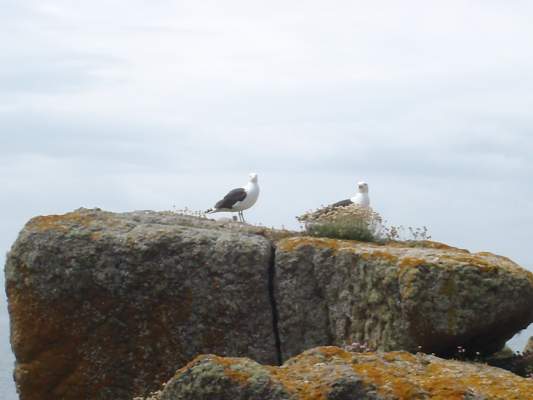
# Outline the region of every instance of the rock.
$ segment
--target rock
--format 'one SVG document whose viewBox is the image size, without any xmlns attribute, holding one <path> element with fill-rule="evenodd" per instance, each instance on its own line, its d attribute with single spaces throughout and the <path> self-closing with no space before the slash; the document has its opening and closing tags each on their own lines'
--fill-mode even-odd
<svg viewBox="0 0 533 400">
<path fill-rule="evenodd" d="M 533 336 L 531 337 L 530 337 L 523 350 L 523 353 L 532 353 L 533 355 Z"/>
<path fill-rule="evenodd" d="M 533 336 L 529 338 L 529 339 L 523 351 L 522 358 L 522 362 L 520 366 L 522 369 L 523 375 L 529 377 L 533 380 Z"/>
<path fill-rule="evenodd" d="M 506 258 L 486 253 L 474 254 L 434 242 L 396 243 L 385 245 L 328 239 L 298 237 L 284 239 L 278 243 L 276 252 L 275 293 L 279 317 L 279 333 L 283 358 L 290 357 L 315 346 L 349 344 L 353 342 L 363 343 L 372 348 L 388 351 L 401 349 L 414 352 L 418 350 L 445 356 L 454 355 L 460 345 L 470 353 L 492 353 L 502 348 L 506 341 L 533 321 L 533 275 Z"/>
<path fill-rule="evenodd" d="M 491 399 L 524 400 L 533 399 L 533 380 L 519 377 L 509 372 L 482 364 L 474 364 L 443 359 L 420 353 L 415 355 L 405 352 L 375 353 L 350 353 L 336 347 L 319 347 L 305 352 L 287 361 L 282 367 L 264 366 L 246 358 L 227 358 L 210 355 L 200 356 L 179 371 L 153 399 L 162 400 L 257 400 L 365 400 L 436 399 Z"/>
<path fill-rule="evenodd" d="M 168 213 L 138 212 L 119 214 L 82 209 L 64 215 L 33 218 L 25 227 L 8 255 L 5 273 L 11 323 L 11 340 L 16 359 L 15 379 L 22 400 L 71 399 L 129 399 L 157 388 L 197 354 L 214 352 L 223 355 L 246 356 L 265 363 L 276 363 L 277 357 L 269 292 L 269 273 L 273 258 L 272 247 L 262 228 L 220 223 Z"/>
<path fill-rule="evenodd" d="M 11 323 L 11 341 L 16 358 L 15 377 L 21 400 L 76 399 L 128 399 L 157 389 L 179 368 L 200 354 L 251 358 L 242 364 L 260 374 L 247 392 L 236 391 L 232 381 L 220 380 L 234 399 L 247 398 L 248 393 L 259 393 L 266 399 L 292 393 L 283 380 L 266 384 L 276 370 L 255 363 L 273 364 L 318 345 L 349 344 L 351 349 L 407 350 L 450 355 L 461 345 L 470 352 L 493 352 L 501 348 L 506 340 L 533 321 L 533 275 L 507 259 L 487 253 L 474 254 L 433 242 L 375 244 L 294 236 L 294 232 L 278 231 L 244 224 L 145 211 L 119 214 L 82 209 L 68 214 L 33 218 L 23 229 L 7 257 L 5 273 Z M 328 388 L 328 399 L 349 400 L 355 391 L 369 399 L 378 397 L 362 377 L 334 364 L 332 375 L 319 378 Z M 192 391 L 202 382 L 213 385 L 206 376 L 219 377 L 221 357 L 207 356 L 194 361 L 200 366 L 192 371 L 190 365 L 179 373 L 190 378 Z M 205 367 L 208 372 L 196 380 L 195 373 Z"/>
<path fill-rule="evenodd" d="M 495 353 L 491 355 L 491 358 L 498 359 L 508 359 L 516 356 L 515 352 L 508 346 L 506 344 L 502 349 Z"/>
</svg>

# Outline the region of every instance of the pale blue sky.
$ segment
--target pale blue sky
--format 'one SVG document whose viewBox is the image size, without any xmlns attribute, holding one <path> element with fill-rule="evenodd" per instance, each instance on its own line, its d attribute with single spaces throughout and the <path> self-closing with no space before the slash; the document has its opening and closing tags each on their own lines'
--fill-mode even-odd
<svg viewBox="0 0 533 400">
<path fill-rule="evenodd" d="M 60 213 L 82 206 L 119 211 L 137 209 L 208 208 L 229 189 L 245 183 L 248 172 L 258 171 L 262 193 L 258 205 L 247 214 L 250 221 L 267 225 L 297 227 L 294 217 L 307 209 L 351 195 L 358 180 L 368 180 L 373 205 L 390 223 L 429 227 L 434 239 L 476 251 L 486 250 L 505 255 L 526 266 L 533 267 L 530 245 L 533 222 L 533 69 L 533 4 L 528 1 L 331 1 L 288 2 L 276 1 L 141 1 L 3 0 L 0 12 L 0 183 L 3 189 L 0 245 L 5 251 L 27 219 L 37 214 Z"/>
</svg>

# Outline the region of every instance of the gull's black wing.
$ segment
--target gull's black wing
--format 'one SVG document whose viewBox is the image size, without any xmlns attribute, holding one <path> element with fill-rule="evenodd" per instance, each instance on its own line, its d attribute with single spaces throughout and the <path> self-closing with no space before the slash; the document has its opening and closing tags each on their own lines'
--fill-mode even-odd
<svg viewBox="0 0 533 400">
<path fill-rule="evenodd" d="M 246 191 L 242 188 L 232 189 L 228 194 L 225 195 L 223 199 L 217 202 L 214 209 L 231 209 L 236 203 L 245 199 L 246 195 Z"/>
<path fill-rule="evenodd" d="M 328 207 L 334 208 L 338 207 L 342 207 L 347 206 L 353 204 L 352 200 L 348 199 L 344 199 L 346 200 L 342 200 L 331 205 Z"/>
</svg>

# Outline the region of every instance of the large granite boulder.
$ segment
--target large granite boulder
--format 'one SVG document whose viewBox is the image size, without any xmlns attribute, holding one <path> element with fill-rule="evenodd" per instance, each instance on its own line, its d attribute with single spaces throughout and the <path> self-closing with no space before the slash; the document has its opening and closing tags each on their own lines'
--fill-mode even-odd
<svg viewBox="0 0 533 400">
<path fill-rule="evenodd" d="M 350 353 L 336 347 L 318 347 L 287 361 L 282 367 L 264 366 L 246 358 L 227 358 L 210 355 L 200 356 L 178 371 L 159 393 L 149 398 L 156 400 L 311 400 L 392 400 L 419 399 L 459 399 L 482 400 L 489 399 L 522 400 L 533 399 L 533 380 L 519 377 L 509 372 L 482 364 L 475 364 L 442 359 L 435 356 L 402 352 L 378 353 Z"/>
<path fill-rule="evenodd" d="M 169 213 L 137 212 L 119 214 L 82 209 L 68 214 L 33 218 L 23 229 L 7 257 L 5 273 L 11 323 L 11 341 L 16 358 L 15 377 L 21 400 L 76 399 L 127 399 L 153 391 L 198 354 L 216 353 L 220 356 L 243 357 L 270 365 L 319 345 L 357 344 L 350 348 L 420 351 L 450 356 L 462 345 L 469 353 L 497 351 L 516 332 L 533 322 L 533 275 L 507 259 L 487 253 L 473 254 L 433 242 L 376 244 L 302 237 L 283 232 L 231 222 L 219 222 Z M 286 389 L 273 389 L 265 387 L 264 399 Z M 351 387 L 360 387 L 359 381 L 350 376 Z"/>
<path fill-rule="evenodd" d="M 250 357 L 263 363 L 277 363 L 277 355 L 269 290 L 269 279 L 273 258 L 271 242 L 260 235 L 258 228 L 233 227 L 205 220 L 183 217 L 170 213 L 137 212 L 121 214 L 82 209 L 65 215 L 33 218 L 25 227 L 9 253 L 6 266 L 6 284 L 11 320 L 11 340 L 16 359 L 15 379 L 22 400 L 71 399 L 124 399 L 153 390 L 196 355 L 206 353 Z"/>
<path fill-rule="evenodd" d="M 299 237 L 284 239 L 277 244 L 276 255 L 275 295 L 279 314 L 279 332 L 283 357 L 290 357 L 315 346 L 350 344 L 354 342 L 385 351 L 394 350 L 422 351 L 447 356 L 459 351 L 490 353 L 501 349 L 506 341 L 533 320 L 533 275 L 506 258 L 487 253 L 472 254 L 467 251 L 432 242 L 377 244 L 316 238 Z"/>
</svg>

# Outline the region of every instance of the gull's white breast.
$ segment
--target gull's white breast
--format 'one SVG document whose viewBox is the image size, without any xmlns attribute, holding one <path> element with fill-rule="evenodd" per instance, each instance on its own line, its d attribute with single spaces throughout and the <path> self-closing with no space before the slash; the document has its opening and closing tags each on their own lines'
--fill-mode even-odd
<svg viewBox="0 0 533 400">
<path fill-rule="evenodd" d="M 369 198 L 368 193 L 362 193 L 360 192 L 358 193 L 350 199 L 352 202 L 363 207 L 369 207 L 370 203 L 370 199 Z"/>
<path fill-rule="evenodd" d="M 250 183 L 244 188 L 247 194 L 245 199 L 234 204 L 231 210 L 238 211 L 242 211 L 248 209 L 254 205 L 257 201 L 259 195 L 260 189 L 258 183 Z"/>
</svg>

